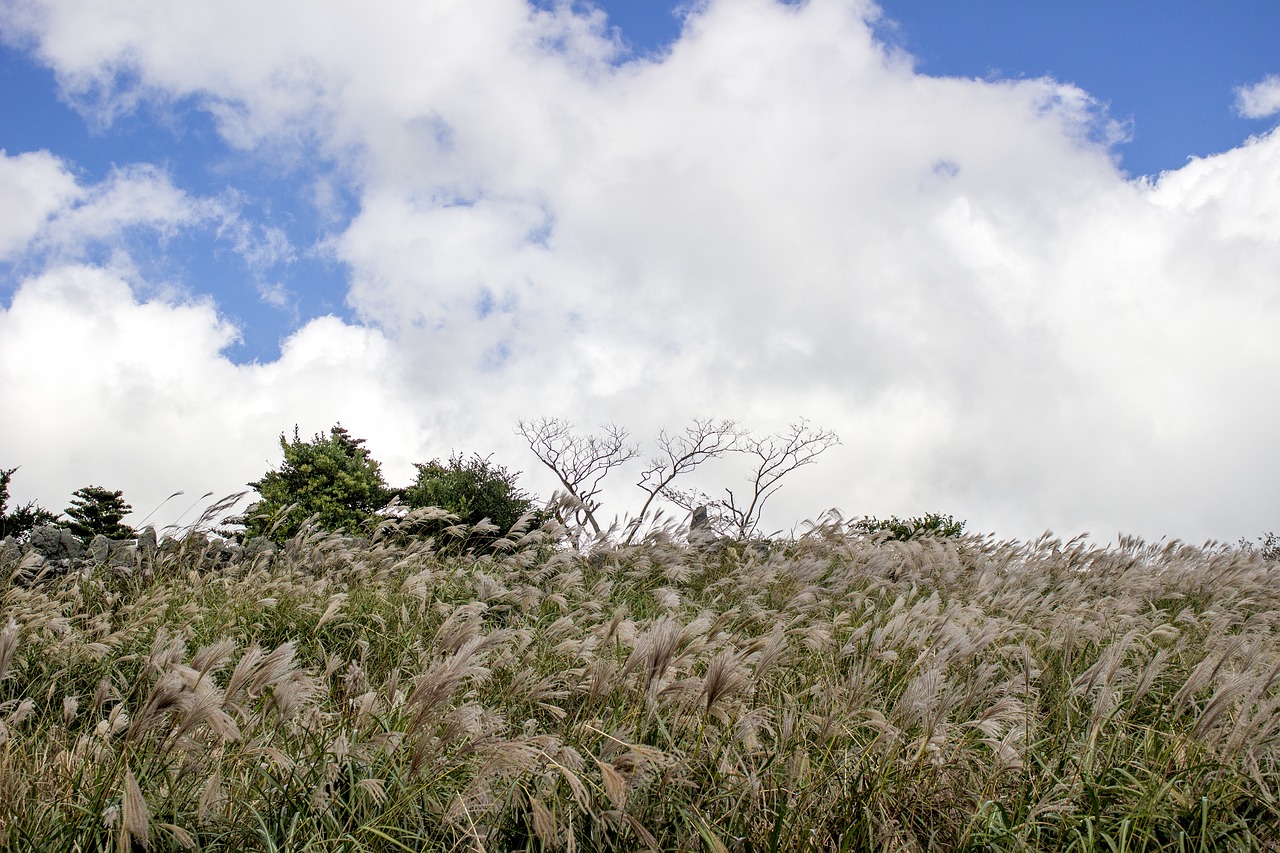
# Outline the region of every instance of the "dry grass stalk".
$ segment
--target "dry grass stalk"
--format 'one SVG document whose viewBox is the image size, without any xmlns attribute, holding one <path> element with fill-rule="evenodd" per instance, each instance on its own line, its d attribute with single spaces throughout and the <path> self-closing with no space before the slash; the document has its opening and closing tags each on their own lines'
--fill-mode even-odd
<svg viewBox="0 0 1280 853">
<path fill-rule="evenodd" d="M 987 540 L 893 543 L 848 536 L 832 521 L 802 540 L 755 548 L 690 551 L 659 535 L 628 549 L 597 543 L 598 559 L 521 538 L 481 556 L 460 557 L 397 542 L 389 524 L 372 546 L 310 534 L 284 547 L 276 561 L 197 571 L 176 561 L 148 580 L 81 578 L 8 592 L 0 652 L 8 688 L 0 712 L 10 735 L 0 767 L 0 826 L 48 830 L 15 802 L 69 803 L 73 785 L 112 785 L 104 801 L 119 794 L 119 774 L 95 782 L 91 767 L 146 766 L 154 810 L 174 823 L 150 822 L 150 844 L 218 849 L 218 837 L 252 837 L 244 808 L 298 795 L 296 819 L 318 846 L 337 846 L 342 809 L 394 834 L 404 826 L 438 826 L 437 847 L 494 847 L 520 830 L 561 849 L 669 848 L 707 843 L 689 816 L 702 814 L 722 844 L 764 847 L 775 815 L 784 814 L 778 845 L 835 848 L 856 829 L 861 844 L 920 850 L 969 838 L 970 847 L 1068 847 L 1094 771 L 1117 766 L 1156 783 L 1116 789 L 1115 814 L 1160 815 L 1143 802 L 1192 796 L 1175 782 L 1193 770 L 1214 831 L 1245 807 L 1265 821 L 1280 815 L 1269 789 L 1280 760 L 1280 569 L 1222 551 L 1128 541 L 1113 550 L 1075 542 L 1004 543 Z M 1000 832 L 979 820 L 985 801 L 1024 803 Z M 136 809 L 122 800 L 111 831 L 137 845 Z M 276 621 L 282 613 L 306 614 L 311 635 L 297 637 Z M 186 639 L 214 639 L 184 662 Z M 583 753 L 596 756 L 595 783 L 582 773 Z M 30 682 L 15 690 L 14 670 Z"/>
<path fill-rule="evenodd" d="M 132 841 L 137 840 L 144 848 L 149 846 L 151 837 L 150 814 L 144 797 L 130 769 L 126 769 L 123 789 L 121 813 L 121 837 L 120 846 L 126 850 L 130 849 Z"/>
<path fill-rule="evenodd" d="M 17 647 L 20 631 L 15 619 L 10 615 L 7 625 L 0 633 L 0 682 L 6 677 L 15 651 Z"/>
</svg>

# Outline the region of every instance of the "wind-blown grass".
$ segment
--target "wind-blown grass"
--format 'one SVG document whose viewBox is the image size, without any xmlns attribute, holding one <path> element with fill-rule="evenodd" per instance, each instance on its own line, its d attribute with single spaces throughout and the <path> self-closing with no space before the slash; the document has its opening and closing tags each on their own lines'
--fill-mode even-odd
<svg viewBox="0 0 1280 853">
<path fill-rule="evenodd" d="M 0 835 L 12 849 L 379 850 L 1280 850 L 1280 565 L 1238 549 L 1124 541 L 1115 549 L 1045 538 L 1029 544 L 973 537 L 886 542 L 831 519 L 793 542 L 690 547 L 661 530 L 629 548 L 596 547 L 589 556 L 556 548 L 554 532 L 517 529 L 480 555 L 400 535 L 409 520 L 389 520 L 370 542 L 304 531 L 276 554 L 217 566 L 195 537 L 182 548 L 23 586 L 17 565 L 3 565 L 0 655 Z"/>
</svg>

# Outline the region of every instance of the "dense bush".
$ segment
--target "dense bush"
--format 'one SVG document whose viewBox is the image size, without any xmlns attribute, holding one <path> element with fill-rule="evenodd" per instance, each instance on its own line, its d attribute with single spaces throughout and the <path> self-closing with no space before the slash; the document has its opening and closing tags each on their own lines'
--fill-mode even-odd
<svg viewBox="0 0 1280 853">
<path fill-rule="evenodd" d="M 238 518 L 228 520 L 245 526 L 241 538 L 265 536 L 281 543 L 295 535 L 309 518 L 319 530 L 367 535 L 388 517 L 381 513 L 393 500 L 410 509 L 441 508 L 453 517 L 428 517 L 416 512 L 412 524 L 400 525 L 402 535 L 433 536 L 459 524 L 468 528 L 472 546 L 493 541 L 534 510 L 536 499 L 516 487 L 516 475 L 484 456 L 455 454 L 446 462 L 439 460 L 416 464 L 416 480 L 408 487 L 393 489 L 384 481 L 380 466 L 360 440 L 337 424 L 328 433 L 304 442 L 296 429 L 291 442 L 283 434 L 279 440 L 284 457 L 281 465 L 250 485 L 262 496 Z M 525 521 L 536 527 L 543 519 L 536 514 Z M 478 526 L 485 520 L 493 529 L 486 532 Z"/>
<path fill-rule="evenodd" d="M 951 537 L 963 535 L 965 521 L 956 521 L 953 516 L 930 513 L 923 516 L 903 519 L 891 515 L 888 519 L 879 519 L 869 516 L 854 522 L 854 530 L 864 533 L 886 532 L 889 538 L 904 542 L 919 536 L 940 536 Z"/>
<path fill-rule="evenodd" d="M 415 482 L 401 492 L 401 502 L 412 508 L 439 507 L 456 516 L 459 522 L 472 528 L 487 520 L 497 530 L 481 538 L 482 541 L 491 540 L 507 532 L 522 518 L 536 509 L 535 500 L 516 486 L 517 475 L 477 453 L 468 458 L 455 453 L 446 463 L 439 460 L 416 464 L 417 476 Z M 536 517 L 530 520 L 533 526 L 540 524 L 543 519 Z"/>
<path fill-rule="evenodd" d="M 317 434 L 309 441 L 300 439 L 296 426 L 292 441 L 280 435 L 283 461 L 278 469 L 267 472 L 260 480 L 248 484 L 260 493 L 261 499 L 249 506 L 238 522 L 244 524 L 244 537 L 266 536 L 280 543 L 296 534 L 306 520 L 311 517 L 322 530 L 358 533 L 365 528 L 375 512 L 387 503 L 393 494 L 384 481 L 379 464 L 364 446 L 364 440 L 352 437 L 341 425 L 334 425 L 327 435 Z"/>
</svg>

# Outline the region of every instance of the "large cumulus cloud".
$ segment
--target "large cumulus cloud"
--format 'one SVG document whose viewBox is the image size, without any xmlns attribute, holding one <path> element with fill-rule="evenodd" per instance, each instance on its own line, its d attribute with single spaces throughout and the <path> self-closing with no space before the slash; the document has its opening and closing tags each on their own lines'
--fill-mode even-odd
<svg viewBox="0 0 1280 853">
<path fill-rule="evenodd" d="M 14 28 L 87 114 L 107 118 L 141 100 L 194 102 L 214 115 L 225 140 L 242 154 L 342 184 L 358 201 L 356 213 L 327 236 L 324 249 L 347 268 L 353 323 L 317 319 L 290 341 L 279 363 L 234 367 L 221 354 L 234 333 L 208 298 L 150 294 L 122 268 L 68 261 L 23 275 L 0 346 L 27 353 L 61 317 L 80 347 L 134 380 L 93 384 L 98 427 L 47 428 L 64 404 L 41 387 L 4 383 L 6 399 L 32 413 L 2 427 L 34 476 L 60 447 L 74 449 L 83 480 L 130 431 L 129 401 L 146 400 L 162 465 L 118 457 L 155 494 L 196 481 L 231 485 L 262 473 L 277 432 L 299 421 L 309 431 L 341 418 L 395 469 L 455 449 L 492 450 L 549 489 L 510 431 L 515 419 L 546 414 L 622 422 L 643 436 L 698 416 L 736 417 L 768 430 L 802 414 L 839 431 L 845 443 L 778 496 L 777 524 L 838 504 L 850 513 L 954 511 L 977 527 L 1026 536 L 1042 529 L 1232 538 L 1274 526 L 1277 401 L 1266 390 L 1280 359 L 1268 333 L 1277 323 L 1280 262 L 1280 139 L 1273 133 L 1167 174 L 1131 181 L 1113 162 L 1120 133 L 1086 91 L 1049 79 L 985 81 L 929 77 L 875 37 L 873 5 L 839 0 L 711 2 L 690 12 L 680 39 L 660 58 L 626 60 L 601 13 L 503 3 L 253 4 L 6 2 Z M 4 161 L 35 201 L 26 217 L 0 219 L 0 250 L 91 231 L 66 212 L 83 193 L 40 153 Z M 203 205 L 138 166 L 186 217 L 153 218 L 117 203 L 118 221 L 198 229 Z"/>
</svg>

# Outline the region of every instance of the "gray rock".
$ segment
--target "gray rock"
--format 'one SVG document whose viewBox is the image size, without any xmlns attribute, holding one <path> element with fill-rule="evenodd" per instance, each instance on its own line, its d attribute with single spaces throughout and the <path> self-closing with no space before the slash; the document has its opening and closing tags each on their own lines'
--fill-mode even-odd
<svg viewBox="0 0 1280 853">
<path fill-rule="evenodd" d="M 136 559 L 136 548 L 132 539 L 114 540 L 100 534 L 95 536 L 88 546 L 88 559 L 95 564 L 125 565 L 134 563 Z"/>
<path fill-rule="evenodd" d="M 158 550 L 157 537 L 154 527 L 148 526 L 138 531 L 137 546 L 139 555 L 145 560 L 153 560 Z"/>
<path fill-rule="evenodd" d="M 33 550 L 28 552 L 22 560 L 19 566 L 19 570 L 30 571 L 34 572 L 42 567 L 49 561 L 38 552 Z"/>
<path fill-rule="evenodd" d="M 232 546 L 222 540 L 206 538 L 201 553 L 201 563 L 203 568 L 216 569 L 230 563 L 235 555 L 235 551 Z"/>
<path fill-rule="evenodd" d="M 720 538 L 712 525 L 708 507 L 704 505 L 697 507 L 693 510 L 687 539 L 691 545 L 701 548 L 714 545 Z"/>
<path fill-rule="evenodd" d="M 132 540 L 116 540 L 111 543 L 108 558 L 108 564 L 115 566 L 127 565 L 134 566 L 137 562 L 137 548 Z"/>
<path fill-rule="evenodd" d="M 66 571 L 66 564 L 70 563 L 70 560 L 53 561 L 47 559 L 36 550 L 27 550 L 13 575 L 14 580 L 21 585 L 28 586 L 45 577 L 60 574 Z"/>
<path fill-rule="evenodd" d="M 277 551 L 277 546 L 273 541 L 265 537 L 254 537 L 245 541 L 242 547 L 242 559 L 246 561 L 251 561 L 261 555 L 274 556 Z"/>
<path fill-rule="evenodd" d="M 15 566 L 22 560 L 22 548 L 13 537 L 5 537 L 0 543 L 0 566 Z"/>
<path fill-rule="evenodd" d="M 50 560 L 71 560 L 83 558 L 85 551 L 84 544 L 67 529 L 50 525 L 35 527 L 31 532 L 28 542 L 30 548 Z"/>
</svg>

